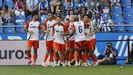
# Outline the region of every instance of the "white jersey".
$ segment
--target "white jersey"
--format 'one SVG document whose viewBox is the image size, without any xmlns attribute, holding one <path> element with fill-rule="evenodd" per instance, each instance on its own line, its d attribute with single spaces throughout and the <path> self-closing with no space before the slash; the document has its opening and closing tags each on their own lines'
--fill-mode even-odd
<svg viewBox="0 0 133 75">
<path fill-rule="evenodd" d="M 62 23 L 62 25 L 54 24 L 53 28 L 54 36 L 54 42 L 60 43 L 61 44 L 65 44 L 65 41 L 64 36 L 60 35 L 66 33 L 65 28 L 63 25 Z"/>
<path fill-rule="evenodd" d="M 69 32 L 71 35 L 73 31 L 72 30 L 72 26 L 74 23 L 69 22 L 68 25 L 68 27 L 67 27 L 69 31 Z M 71 36 L 68 40 L 73 41 L 74 40 L 74 36 L 75 35 Z"/>
<path fill-rule="evenodd" d="M 51 20 L 50 22 L 50 20 L 46 20 L 44 24 L 46 27 L 46 30 L 50 30 L 50 32 L 46 34 L 46 41 L 52 41 L 53 40 L 52 27 L 56 22 L 55 20 Z M 45 24 L 46 24 L 47 25 L 45 25 Z"/>
<path fill-rule="evenodd" d="M 40 25 L 39 21 L 31 21 L 27 23 L 25 27 L 26 29 L 34 32 L 33 34 L 32 32 L 32 34 L 28 32 L 27 35 L 27 40 L 39 40 L 39 33 Z"/>
<path fill-rule="evenodd" d="M 95 27 L 93 23 L 93 21 L 91 21 L 90 24 L 90 31 L 91 33 L 95 31 Z M 90 35 L 90 39 L 95 39 L 96 37 L 96 35 L 94 33 L 91 37 Z"/>
<path fill-rule="evenodd" d="M 75 42 L 84 41 L 85 40 L 85 36 L 84 23 L 81 21 L 77 22 L 74 22 L 75 32 L 75 37 L 74 35 Z"/>
</svg>

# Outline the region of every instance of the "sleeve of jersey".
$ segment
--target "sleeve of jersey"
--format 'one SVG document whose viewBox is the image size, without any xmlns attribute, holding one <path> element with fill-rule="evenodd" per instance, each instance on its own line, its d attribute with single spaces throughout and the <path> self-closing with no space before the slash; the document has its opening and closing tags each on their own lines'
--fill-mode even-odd
<svg viewBox="0 0 133 75">
<path fill-rule="evenodd" d="M 67 35 L 68 33 L 69 35 L 69 31 L 68 28 L 64 25 L 64 29 Z"/>
<path fill-rule="evenodd" d="M 27 24 L 23 27 L 26 29 L 28 29 L 29 25 L 29 21 L 25 23 Z"/>
<path fill-rule="evenodd" d="M 46 31 L 47 29 L 47 23 L 46 25 L 47 21 L 45 21 L 43 26 L 43 30 Z"/>
<path fill-rule="evenodd" d="M 74 25 L 73 26 L 72 24 L 72 29 L 75 33 L 76 29 Z"/>
</svg>

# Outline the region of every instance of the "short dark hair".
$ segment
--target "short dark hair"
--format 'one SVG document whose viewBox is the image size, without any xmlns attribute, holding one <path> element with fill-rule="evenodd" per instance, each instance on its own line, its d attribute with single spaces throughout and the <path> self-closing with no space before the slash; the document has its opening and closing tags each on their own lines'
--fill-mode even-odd
<svg viewBox="0 0 133 75">
<path fill-rule="evenodd" d="M 8 6 L 6 5 L 4 6 L 6 10 L 8 10 Z"/>
<path fill-rule="evenodd" d="M 38 15 L 38 11 L 33 11 L 32 14 L 32 18 L 34 15 Z"/>
</svg>

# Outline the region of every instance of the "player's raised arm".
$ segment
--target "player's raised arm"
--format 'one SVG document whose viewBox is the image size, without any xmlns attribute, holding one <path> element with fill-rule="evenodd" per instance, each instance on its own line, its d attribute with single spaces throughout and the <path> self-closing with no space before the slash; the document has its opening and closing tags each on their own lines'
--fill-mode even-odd
<svg viewBox="0 0 133 75">
<path fill-rule="evenodd" d="M 46 33 L 49 33 L 50 31 L 51 30 L 47 30 L 47 19 L 44 23 L 43 27 L 43 31 Z"/>
</svg>

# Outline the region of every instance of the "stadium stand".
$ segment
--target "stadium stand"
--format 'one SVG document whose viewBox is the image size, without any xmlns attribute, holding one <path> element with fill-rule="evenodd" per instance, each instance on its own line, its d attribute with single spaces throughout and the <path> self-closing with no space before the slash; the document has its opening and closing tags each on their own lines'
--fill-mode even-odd
<svg viewBox="0 0 133 75">
<path fill-rule="evenodd" d="M 107 8 L 106 6 L 108 6 L 108 5 L 110 1 L 110 7 L 107 7 L 109 8 L 110 13 L 109 13 L 115 25 L 115 28 L 116 32 L 119 31 L 133 31 L 132 28 L 133 30 L 132 26 L 133 22 L 133 13 L 132 0 L 123 0 L 119 1 L 121 2 L 112 0 L 108 1 L 105 1 L 105 2 L 101 0 L 94 0 L 94 4 L 95 4 L 97 8 L 93 8 L 94 10 L 98 10 L 100 12 L 101 16 L 104 16 L 104 14 L 101 10 L 105 8 Z M 17 16 L 14 18 L 15 13 L 11 15 L 12 19 L 15 19 L 15 22 L 11 21 L 13 22 L 12 25 L 9 26 L 9 25 L 4 24 L 4 26 L 0 27 L 0 32 L 4 32 L 3 31 L 7 33 L 10 32 L 24 32 L 23 29 L 23 27 L 26 22 L 27 21 L 32 19 L 31 15 L 27 16 L 26 13 L 26 6 L 24 7 L 25 15 L 26 16 Z M 70 0 L 59 0 L 61 2 L 60 9 L 64 15 L 61 15 L 65 17 L 66 15 L 66 13 L 67 9 L 71 9 L 67 11 L 71 12 L 69 11 L 73 10 L 78 9 L 79 13 L 80 13 L 82 7 L 87 8 L 88 10 L 87 1 L 85 0 L 81 0 L 77 1 L 75 0 L 71 0 L 69 1 L 71 2 L 67 4 L 70 6 L 65 6 L 65 3 L 62 2 L 68 1 Z M 0 2 L 0 11 L 2 11 L 2 7 L 6 5 L 8 6 L 10 12 L 12 12 L 13 9 L 16 3 L 17 2 L 13 2 L 17 0 L 3 0 L 1 1 Z M 42 25 L 44 21 L 45 21 L 47 17 L 46 14 L 44 15 L 40 15 L 39 17 L 39 21 L 41 22 L 41 26 Z M 45 10 L 50 10 L 51 6 L 49 5 L 52 0 L 45 3 L 49 3 L 47 5 L 47 9 Z M 22 3 L 26 3 L 26 0 L 21 0 L 24 2 Z M 41 0 L 36 0 L 39 2 L 38 5 L 41 1 Z M 56 15 L 56 12 L 53 13 Z M 16 27 L 13 27 L 11 26 L 15 26 Z M 90 10 L 92 9 L 91 7 Z M 25 5 L 27 4 L 25 4 L 23 4 Z M 93 4 L 93 1 L 92 2 Z"/>
</svg>

